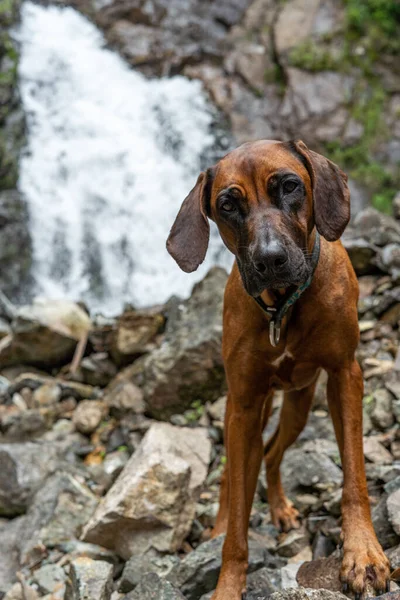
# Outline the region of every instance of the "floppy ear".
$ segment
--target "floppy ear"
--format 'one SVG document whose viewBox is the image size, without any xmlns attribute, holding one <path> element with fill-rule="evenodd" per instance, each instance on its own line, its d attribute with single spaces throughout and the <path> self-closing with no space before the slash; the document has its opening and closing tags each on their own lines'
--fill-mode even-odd
<svg viewBox="0 0 400 600">
<path fill-rule="evenodd" d="M 313 188 L 313 194 L 314 216 L 316 226 L 320 234 L 328 241 L 334 241 L 340 238 L 350 218 L 350 193 L 347 184 L 347 175 L 335 164 L 321 155 L 309 150 L 305 144 L 301 141 L 296 141 L 295 146 L 297 151 L 301 156 L 310 176 Z"/>
<path fill-rule="evenodd" d="M 210 179 L 208 171 L 200 174 L 194 187 L 185 199 L 182 205 L 170 232 L 167 242 L 167 249 L 170 254 L 175 260 L 181 269 L 187 273 L 195 271 L 205 258 L 209 240 L 210 228 L 207 216 L 206 209 L 209 201 L 210 189 Z"/>
</svg>

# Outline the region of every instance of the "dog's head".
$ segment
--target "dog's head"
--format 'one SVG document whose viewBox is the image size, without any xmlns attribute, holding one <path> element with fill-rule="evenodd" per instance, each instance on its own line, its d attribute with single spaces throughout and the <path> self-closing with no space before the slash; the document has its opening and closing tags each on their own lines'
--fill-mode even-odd
<svg viewBox="0 0 400 600">
<path fill-rule="evenodd" d="M 246 291 L 253 296 L 258 296 L 265 289 L 276 289 L 304 283 L 310 273 L 309 237 L 315 227 L 327 241 L 337 240 L 345 229 L 350 217 L 349 191 L 347 185 L 347 176 L 332 162 L 320 155 L 309 150 L 303 142 L 279 142 L 263 140 L 244 144 L 221 159 L 217 165 L 200 174 L 195 186 L 184 201 L 171 230 L 167 243 L 167 250 L 185 272 L 195 271 L 205 258 L 209 237 L 209 219 L 214 221 L 226 246 L 235 255 Z"/>
</svg>

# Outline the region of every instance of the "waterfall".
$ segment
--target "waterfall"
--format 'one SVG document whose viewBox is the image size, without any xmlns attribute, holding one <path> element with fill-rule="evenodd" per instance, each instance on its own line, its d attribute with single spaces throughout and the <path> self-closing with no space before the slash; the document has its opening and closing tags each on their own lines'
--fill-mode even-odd
<svg viewBox="0 0 400 600">
<path fill-rule="evenodd" d="M 118 312 L 125 301 L 140 306 L 164 302 L 173 294 L 187 297 L 193 285 L 214 264 L 230 265 L 231 260 L 213 229 L 209 251 L 205 263 L 192 276 L 182 273 L 164 248 L 167 235 L 181 203 L 196 181 L 198 173 L 212 157 L 215 140 L 212 132 L 213 112 L 199 82 L 178 77 L 149 80 L 129 67 L 118 54 L 108 49 L 101 33 L 87 19 L 71 8 L 45 7 L 28 2 L 23 5 L 21 25 L 17 35 L 21 46 L 21 57 L 19 69 L 21 96 L 28 123 L 28 143 L 21 160 L 20 187 L 28 203 L 33 249 L 33 275 L 38 295 L 52 298 L 61 297 L 85 300 L 91 308 L 109 314 Z"/>
</svg>

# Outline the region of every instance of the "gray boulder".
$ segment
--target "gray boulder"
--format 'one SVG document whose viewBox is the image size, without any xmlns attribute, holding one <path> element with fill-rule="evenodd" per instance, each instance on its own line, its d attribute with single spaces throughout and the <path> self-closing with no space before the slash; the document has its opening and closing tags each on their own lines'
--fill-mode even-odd
<svg viewBox="0 0 400 600">
<path fill-rule="evenodd" d="M 98 503 L 98 498 L 82 483 L 75 477 L 64 470 L 49 477 L 46 482 L 36 495 L 32 504 L 28 511 L 24 529 L 19 542 L 21 564 L 26 565 L 34 563 L 42 558 L 47 552 L 46 548 L 51 548 L 78 538 L 83 526 L 92 515 Z"/>
<path fill-rule="evenodd" d="M 306 452 L 301 449 L 294 449 L 286 452 L 282 466 L 281 472 L 284 489 L 290 494 L 300 489 L 311 488 L 321 491 L 327 489 L 335 489 L 341 485 L 343 479 L 342 472 L 336 464 L 326 454 L 314 452 Z"/>
<path fill-rule="evenodd" d="M 3 367 L 18 364 L 28 364 L 43 367 L 56 366 L 68 362 L 72 357 L 78 341 L 83 337 L 87 335 L 91 327 L 91 321 L 86 312 L 76 304 L 70 301 L 62 300 L 43 301 L 36 301 L 34 305 L 21 307 L 11 325 L 12 334 L 3 339 L 0 351 L 0 361 Z"/>
<path fill-rule="evenodd" d="M 161 578 L 155 573 L 151 573 L 144 575 L 136 589 L 122 599 L 125 600 L 185 600 L 185 598 L 180 591 L 171 585 L 171 583 Z"/>
<path fill-rule="evenodd" d="M 42 484 L 46 477 L 58 467 L 62 452 L 60 446 L 56 444 L 27 442 L 25 443 L 0 444 L 0 515 L 11 517 L 24 513 L 27 509 L 35 494 Z"/>
<path fill-rule="evenodd" d="M 160 577 L 164 578 L 167 576 L 174 566 L 180 563 L 179 558 L 173 555 L 163 555 L 153 550 L 143 555 L 132 556 L 126 564 L 120 581 L 120 591 L 126 593 L 132 591 L 138 584 L 145 573 L 154 573 Z"/>
<path fill-rule="evenodd" d="M 134 363 L 131 373 L 134 382 L 142 388 L 146 404 L 151 415 L 157 418 L 165 419 L 190 407 L 193 401 L 214 401 L 220 397 L 224 386 L 224 372 L 221 353 L 222 321 L 222 309 L 224 289 L 227 278 L 226 272 L 220 268 L 213 268 L 202 281 L 195 286 L 191 298 L 187 301 L 179 304 L 169 317 L 166 328 L 165 338 L 160 348 Z"/>
<path fill-rule="evenodd" d="M 180 428 L 164 423 L 155 423 L 151 427 L 96 511 L 84 530 L 82 539 L 113 549 L 126 560 L 133 554 L 141 554 L 152 548 L 162 552 L 173 552 L 178 549 L 189 532 L 195 515 L 195 503 L 201 487 L 206 477 L 210 458 L 211 446 L 206 429 L 196 428 Z"/>
<path fill-rule="evenodd" d="M 224 540 L 224 535 L 202 544 L 195 550 L 186 556 L 180 563 L 173 568 L 167 578 L 174 586 L 181 590 L 188 600 L 197 600 L 201 595 L 209 592 L 216 587 L 221 566 L 222 548 Z M 262 545 L 253 540 L 249 540 L 249 573 L 265 567 L 268 554 Z"/>
<path fill-rule="evenodd" d="M 112 591 L 113 577 L 113 567 L 108 562 L 100 561 L 95 561 L 86 557 L 82 557 L 73 561 L 70 566 L 70 576 L 66 594 L 65 600 L 110 600 Z"/>
</svg>

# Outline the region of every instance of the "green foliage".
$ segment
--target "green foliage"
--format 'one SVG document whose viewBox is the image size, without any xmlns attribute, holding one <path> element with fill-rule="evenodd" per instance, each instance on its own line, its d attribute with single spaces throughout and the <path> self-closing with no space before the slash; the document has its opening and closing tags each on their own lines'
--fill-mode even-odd
<svg viewBox="0 0 400 600">
<path fill-rule="evenodd" d="M 400 23 L 400 3 L 395 0 L 344 0 L 346 11 L 346 20 L 348 36 L 350 39 L 355 40 L 362 38 L 367 41 L 370 50 L 390 52 L 395 53 L 400 47 L 399 31 Z"/>
<path fill-rule="evenodd" d="M 340 70 L 341 61 L 340 58 L 334 57 L 328 49 L 323 46 L 318 44 L 311 40 L 306 40 L 291 51 L 288 58 L 289 62 L 292 66 L 312 72 L 317 72 L 325 70 Z"/>
</svg>

